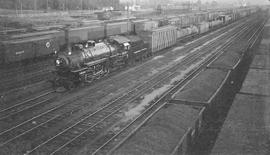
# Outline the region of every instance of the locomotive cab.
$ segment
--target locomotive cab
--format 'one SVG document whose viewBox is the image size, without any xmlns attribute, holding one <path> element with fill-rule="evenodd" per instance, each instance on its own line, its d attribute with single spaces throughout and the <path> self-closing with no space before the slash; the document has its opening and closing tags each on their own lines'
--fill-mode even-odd
<svg viewBox="0 0 270 155">
<path fill-rule="evenodd" d="M 125 43 L 123 43 L 123 49 L 126 51 L 130 50 L 130 46 L 132 46 L 127 42 Z"/>
<path fill-rule="evenodd" d="M 129 51 L 131 47 L 130 41 L 127 37 L 116 35 L 118 36 L 112 36 L 109 38 L 109 42 L 112 44 L 117 46 L 118 48 L 118 55 L 126 55 L 124 56 L 128 57 L 128 51 Z"/>
</svg>

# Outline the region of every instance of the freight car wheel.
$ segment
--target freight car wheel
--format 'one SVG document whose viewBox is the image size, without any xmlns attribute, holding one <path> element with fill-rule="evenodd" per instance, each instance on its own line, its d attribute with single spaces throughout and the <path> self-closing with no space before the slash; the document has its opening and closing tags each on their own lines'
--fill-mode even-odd
<svg viewBox="0 0 270 155">
<path fill-rule="evenodd" d="M 55 80 L 49 80 L 49 82 L 50 82 L 53 89 L 56 89 L 57 86 Z"/>
<path fill-rule="evenodd" d="M 61 80 L 57 78 L 50 80 L 49 81 L 54 89 L 55 89 L 60 86 L 61 86 Z"/>
<path fill-rule="evenodd" d="M 99 80 L 100 79 L 102 75 L 99 75 L 94 78 L 97 80 Z"/>
<path fill-rule="evenodd" d="M 64 88 L 68 89 L 66 90 L 71 90 L 75 88 L 75 86 L 74 82 L 70 81 L 66 81 L 64 84 Z"/>
<path fill-rule="evenodd" d="M 92 83 L 94 81 L 94 77 L 91 75 L 89 75 L 85 74 L 84 79 L 83 81 L 87 83 Z"/>
<path fill-rule="evenodd" d="M 109 69 L 105 69 L 104 77 L 105 76 L 107 76 L 110 72 L 110 70 Z"/>
</svg>

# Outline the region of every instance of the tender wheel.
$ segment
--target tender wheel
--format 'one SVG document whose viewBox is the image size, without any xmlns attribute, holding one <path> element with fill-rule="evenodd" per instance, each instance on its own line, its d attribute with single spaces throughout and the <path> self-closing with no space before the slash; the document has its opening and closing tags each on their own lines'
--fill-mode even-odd
<svg viewBox="0 0 270 155">
<path fill-rule="evenodd" d="M 64 88 L 68 89 L 66 90 L 71 90 L 75 88 L 75 86 L 74 82 L 70 81 L 68 81 L 64 83 Z"/>
<path fill-rule="evenodd" d="M 54 89 L 55 89 L 62 86 L 63 85 L 63 81 L 60 79 L 58 78 L 54 78 L 56 79 L 49 80 L 49 81 Z"/>
<path fill-rule="evenodd" d="M 110 72 L 110 70 L 108 69 L 106 69 L 104 75 L 105 76 L 107 76 Z"/>
<path fill-rule="evenodd" d="M 102 75 L 99 75 L 94 78 L 97 79 L 97 80 L 101 78 Z"/>
<path fill-rule="evenodd" d="M 57 87 L 57 83 L 56 80 L 49 80 L 49 82 L 50 82 L 53 89 L 55 89 Z"/>
<path fill-rule="evenodd" d="M 85 75 L 84 80 L 84 82 L 88 83 L 92 83 L 94 79 L 94 77 L 90 75 Z"/>
</svg>

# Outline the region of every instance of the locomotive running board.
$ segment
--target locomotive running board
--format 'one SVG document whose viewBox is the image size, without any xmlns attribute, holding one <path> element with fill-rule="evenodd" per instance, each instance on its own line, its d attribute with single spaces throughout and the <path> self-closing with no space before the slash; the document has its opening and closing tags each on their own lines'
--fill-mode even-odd
<svg viewBox="0 0 270 155">
<path fill-rule="evenodd" d="M 90 66 L 92 66 L 98 64 L 107 60 L 107 58 L 105 58 L 91 62 L 87 63 L 85 63 L 85 65 Z"/>
<path fill-rule="evenodd" d="M 76 70 L 70 72 L 75 73 L 80 72 L 88 69 L 86 68 L 83 68 Z"/>
<path fill-rule="evenodd" d="M 136 54 L 142 52 L 148 49 L 146 48 L 139 50 L 133 53 Z"/>
<path fill-rule="evenodd" d="M 107 58 L 104 58 L 102 59 L 91 62 L 87 63 L 84 64 L 89 67 L 103 62 L 107 60 Z M 86 68 L 83 68 L 76 70 L 70 72 L 75 73 L 80 72 L 88 69 Z"/>
</svg>

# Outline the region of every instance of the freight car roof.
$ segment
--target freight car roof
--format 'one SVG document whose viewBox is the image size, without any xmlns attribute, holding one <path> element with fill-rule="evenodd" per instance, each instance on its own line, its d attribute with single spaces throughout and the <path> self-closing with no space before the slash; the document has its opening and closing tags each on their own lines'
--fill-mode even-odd
<svg viewBox="0 0 270 155">
<path fill-rule="evenodd" d="M 120 22 L 108 23 L 108 25 L 116 25 L 127 24 L 129 22 L 123 21 Z"/>
<path fill-rule="evenodd" d="M 15 35 L 10 36 L 11 39 L 17 39 L 22 38 L 33 37 L 40 36 L 48 34 L 52 34 L 60 32 L 56 30 L 49 30 L 51 31 L 47 31 L 37 32 L 27 33 Z"/>
<path fill-rule="evenodd" d="M 138 20 L 134 20 L 131 22 L 136 23 L 137 23 L 149 21 L 149 19 L 136 19 Z"/>
<path fill-rule="evenodd" d="M 171 104 L 166 106 L 166 108 L 162 109 L 149 120 L 145 125 L 141 127 L 139 131 L 135 134 L 119 148 L 112 154 L 169 154 L 173 152 L 174 148 L 180 140 L 183 137 L 190 127 L 194 125 L 194 123 L 198 117 L 200 112 L 203 109 L 196 109 L 186 105 L 175 105 Z"/>
<path fill-rule="evenodd" d="M 176 31 L 176 27 L 174 26 L 172 26 L 168 25 L 170 26 L 165 26 L 157 28 L 152 30 L 154 32 L 164 30 L 171 29 L 175 29 Z"/>
<path fill-rule="evenodd" d="M 15 44 L 29 42 L 37 42 L 35 41 L 45 40 L 52 39 L 53 37 L 49 35 L 45 35 L 47 36 L 39 36 L 27 38 L 20 39 L 22 38 L 18 39 L 16 39 L 4 41 L 1 42 L 4 44 Z"/>
<path fill-rule="evenodd" d="M 72 30 L 82 30 L 86 29 L 97 28 L 99 27 L 104 28 L 101 26 L 87 26 L 83 27 L 78 27 L 70 29 Z"/>
<path fill-rule="evenodd" d="M 215 61 L 208 65 L 208 67 L 213 68 L 219 68 L 230 69 L 234 69 L 238 64 L 239 63 L 240 63 L 242 55 L 240 53 L 242 52 L 233 51 L 229 51 L 224 53 L 219 57 L 215 60 Z"/>
<path fill-rule="evenodd" d="M 210 103 L 213 97 L 216 95 L 227 79 L 229 74 L 230 74 L 230 71 L 225 71 L 217 69 L 207 69 L 201 73 L 190 82 L 182 89 L 181 89 L 176 93 L 173 96 L 172 102 L 178 103 L 179 102 L 185 102 L 204 103 Z"/>
</svg>

